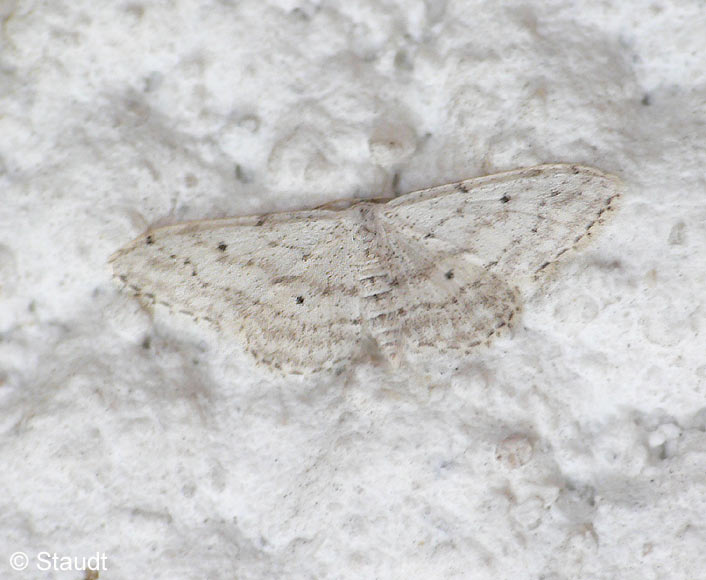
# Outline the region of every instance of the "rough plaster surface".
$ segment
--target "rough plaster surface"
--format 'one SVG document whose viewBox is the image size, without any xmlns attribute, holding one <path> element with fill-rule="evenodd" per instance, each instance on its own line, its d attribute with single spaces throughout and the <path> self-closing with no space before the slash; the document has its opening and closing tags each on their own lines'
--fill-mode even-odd
<svg viewBox="0 0 706 580">
<path fill-rule="evenodd" d="M 485 578 L 674 580 L 706 577 L 706 345 L 704 323 L 706 276 L 706 10 L 699 0 L 601 2 L 301 1 L 42 2 L 3 0 L 0 7 L 0 577 L 84 579 L 82 570 L 37 570 L 40 551 L 61 557 L 107 555 L 100 578 L 229 579 Z M 392 373 L 370 362 L 337 377 L 286 380 L 261 374 L 238 347 L 189 322 L 149 313 L 112 283 L 105 259 L 148 226 L 181 220 L 310 207 L 339 198 L 391 194 L 539 162 L 581 162 L 621 175 L 629 188 L 620 210 L 597 241 L 567 261 L 553 282 L 526 302 L 523 323 L 513 335 L 449 373 Z M 17 550 L 29 554 L 29 569 L 13 572 L 8 557 Z"/>
</svg>

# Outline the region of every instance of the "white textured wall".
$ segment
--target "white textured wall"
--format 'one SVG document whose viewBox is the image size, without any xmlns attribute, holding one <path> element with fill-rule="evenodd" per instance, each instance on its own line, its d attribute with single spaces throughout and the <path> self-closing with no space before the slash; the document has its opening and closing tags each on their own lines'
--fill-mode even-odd
<svg viewBox="0 0 706 580">
<path fill-rule="evenodd" d="M 108 570 L 100 578 L 237 579 L 692 579 L 706 577 L 706 304 L 706 9 L 700 0 L 598 2 L 542 1 L 188 1 L 120 2 L 4 0 L 0 9 L 0 577 L 82 579 L 82 571 L 38 572 L 36 556 L 41 550 L 67 557 L 106 553 Z M 529 298 L 517 332 L 445 376 L 390 372 L 371 364 L 357 364 L 342 378 L 276 379 L 258 370 L 238 347 L 184 321 L 151 315 L 113 285 L 105 259 L 150 224 L 314 206 L 338 198 L 399 193 L 444 182 L 550 161 L 582 162 L 621 175 L 629 187 L 621 209 L 596 242 L 570 259 L 544 293 Z M 30 555 L 29 571 L 11 571 L 8 556 L 19 550 Z"/>
</svg>

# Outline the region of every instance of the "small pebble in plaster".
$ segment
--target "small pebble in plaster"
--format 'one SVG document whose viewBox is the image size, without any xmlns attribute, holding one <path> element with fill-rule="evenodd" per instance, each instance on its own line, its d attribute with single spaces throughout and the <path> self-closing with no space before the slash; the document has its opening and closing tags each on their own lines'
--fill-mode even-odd
<svg viewBox="0 0 706 580">
<path fill-rule="evenodd" d="M 496 451 L 496 459 L 508 468 L 516 468 L 526 464 L 531 459 L 533 452 L 533 446 L 527 436 L 520 434 L 514 434 L 502 440 L 498 445 Z"/>
<path fill-rule="evenodd" d="M 416 149 L 417 139 L 415 132 L 411 127 L 405 124 L 383 123 L 375 128 L 372 135 L 369 140 L 369 149 L 374 160 L 380 165 L 384 167 L 388 167 L 394 164 L 402 161 L 409 157 Z"/>
</svg>

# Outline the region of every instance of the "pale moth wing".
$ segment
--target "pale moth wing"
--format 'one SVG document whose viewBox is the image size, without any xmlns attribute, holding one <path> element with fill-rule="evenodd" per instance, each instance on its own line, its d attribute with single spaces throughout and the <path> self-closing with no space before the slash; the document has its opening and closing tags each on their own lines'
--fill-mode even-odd
<svg viewBox="0 0 706 580">
<path fill-rule="evenodd" d="M 588 240 L 613 209 L 622 186 L 618 179 L 594 169 L 573 165 L 546 165 L 483 177 L 411 193 L 381 204 L 355 200 L 336 209 L 322 209 L 188 223 L 150 230 L 111 257 L 116 277 L 135 295 L 216 326 L 223 334 L 236 335 L 257 361 L 287 372 L 308 372 L 340 368 L 371 344 L 395 367 L 415 355 L 445 351 L 466 353 L 516 322 L 521 305 L 520 290 L 524 284 L 539 279 L 560 256 Z"/>
<path fill-rule="evenodd" d="M 399 366 L 405 355 L 454 351 L 468 353 L 472 348 L 489 341 L 501 329 L 510 326 L 520 307 L 519 296 L 514 288 L 460 252 L 440 252 L 397 230 L 394 224 L 377 213 L 374 223 L 375 229 L 365 270 L 360 277 L 364 290 L 360 296 L 365 331 L 374 339 L 384 357 L 395 366 Z M 361 205 L 360 212 L 372 211 L 367 206 Z"/>
<path fill-rule="evenodd" d="M 395 230 L 424 246 L 430 253 L 444 255 L 462 253 L 473 256 L 476 262 L 497 275 L 512 280 L 537 276 L 565 253 L 587 241 L 612 212 L 622 189 L 622 182 L 616 177 L 592 168 L 578 165 L 552 164 L 510 171 L 423 190 L 393 199 L 383 209 L 382 214 Z"/>
<path fill-rule="evenodd" d="M 313 210 L 229 219 L 188 222 L 149 231 L 110 257 L 115 275 L 135 295 L 185 315 L 211 323 L 223 333 L 239 337 L 244 347 L 259 362 L 290 372 L 332 368 L 348 360 L 358 351 L 361 338 L 358 302 L 354 298 L 358 292 L 357 274 L 353 264 L 356 258 L 351 221 L 339 212 Z"/>
</svg>

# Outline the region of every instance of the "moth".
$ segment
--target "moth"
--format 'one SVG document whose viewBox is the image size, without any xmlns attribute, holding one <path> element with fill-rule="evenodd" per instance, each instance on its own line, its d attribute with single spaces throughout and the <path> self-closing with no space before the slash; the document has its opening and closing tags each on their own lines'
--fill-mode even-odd
<svg viewBox="0 0 706 580">
<path fill-rule="evenodd" d="M 415 355 L 454 351 L 464 355 L 516 323 L 521 310 L 523 285 L 540 280 L 566 253 L 588 241 L 614 208 L 623 186 L 618 178 L 586 166 L 557 164 L 521 169 L 429 188 L 386 200 L 350 200 L 308 210 L 212 220 L 195 221 L 149 230 L 110 257 L 116 278 L 135 296 L 213 325 L 221 334 L 236 337 L 258 362 L 289 373 L 303 373 L 340 368 L 372 345 L 394 368 Z"/>
</svg>

